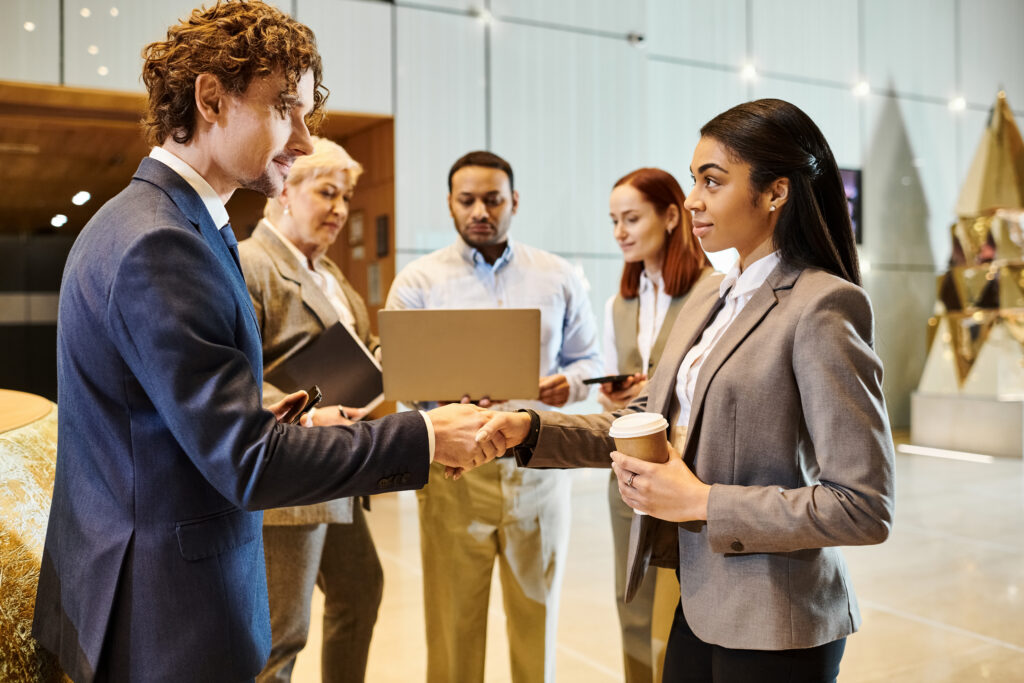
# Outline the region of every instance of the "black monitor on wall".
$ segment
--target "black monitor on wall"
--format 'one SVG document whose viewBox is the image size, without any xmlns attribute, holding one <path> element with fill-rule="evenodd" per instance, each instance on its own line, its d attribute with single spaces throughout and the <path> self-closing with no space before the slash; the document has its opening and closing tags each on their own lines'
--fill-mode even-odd
<svg viewBox="0 0 1024 683">
<path fill-rule="evenodd" d="M 848 208 L 854 233 L 856 244 L 862 244 L 861 207 L 861 169 L 849 169 L 839 168 L 847 200 Z"/>
</svg>

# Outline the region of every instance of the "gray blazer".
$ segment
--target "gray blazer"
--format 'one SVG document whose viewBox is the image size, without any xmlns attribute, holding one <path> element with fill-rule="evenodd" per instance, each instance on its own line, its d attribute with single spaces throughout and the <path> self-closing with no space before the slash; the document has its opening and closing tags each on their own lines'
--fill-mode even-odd
<svg viewBox="0 0 1024 683">
<path fill-rule="evenodd" d="M 676 524 L 651 520 L 675 536 L 683 612 L 694 633 L 706 642 L 736 649 L 782 649 L 814 647 L 845 636 L 857 630 L 861 617 L 845 563 L 837 546 L 880 543 L 888 537 L 893 515 L 893 445 L 881 388 L 882 367 L 874 351 L 871 303 L 861 288 L 817 269 L 800 270 L 780 264 L 758 290 L 712 350 L 698 375 L 683 457 L 702 481 L 712 484 L 707 522 Z M 518 454 L 523 465 L 549 467 L 610 466 L 608 453 L 615 448 L 606 431 L 615 414 L 584 416 L 543 413 L 537 448 Z M 674 402 L 676 378 L 682 360 L 718 308 L 718 278 L 708 278 L 697 286 L 681 312 L 647 392 L 624 410 L 670 413 Z M 646 562 L 658 533 L 631 559 Z"/>
<path fill-rule="evenodd" d="M 268 373 L 310 343 L 327 328 L 338 322 L 338 315 L 307 269 L 300 266 L 286 244 L 261 219 L 251 237 L 239 243 L 239 254 L 248 290 L 252 299 L 262 338 L 264 369 Z M 343 498 L 307 506 L 282 508 L 264 511 L 264 523 L 270 525 L 290 525 L 328 523 L 351 523 L 353 499 Z M 371 351 L 379 345 L 377 337 L 372 334 L 367 310 L 363 300 L 334 263 L 325 257 L 321 263 L 339 282 L 355 317 L 357 335 Z M 279 401 L 286 393 L 268 382 L 263 382 L 263 400 L 265 405 Z"/>
</svg>

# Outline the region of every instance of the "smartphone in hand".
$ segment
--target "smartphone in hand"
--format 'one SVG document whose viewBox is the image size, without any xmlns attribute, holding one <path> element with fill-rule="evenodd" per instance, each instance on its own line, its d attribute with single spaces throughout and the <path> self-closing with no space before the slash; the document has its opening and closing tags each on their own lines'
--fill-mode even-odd
<svg viewBox="0 0 1024 683">
<path fill-rule="evenodd" d="M 630 374 L 621 374 L 619 375 L 615 375 L 584 379 L 582 383 L 586 385 L 597 384 L 612 383 L 612 391 L 618 391 L 622 389 L 625 381 L 633 376 Z"/>
<path fill-rule="evenodd" d="M 298 423 L 302 416 L 309 412 L 309 411 L 320 403 L 323 397 L 321 391 L 317 385 L 313 385 L 311 388 L 307 389 L 307 397 L 306 401 L 299 411 L 289 418 L 287 422 L 291 424 Z"/>
</svg>

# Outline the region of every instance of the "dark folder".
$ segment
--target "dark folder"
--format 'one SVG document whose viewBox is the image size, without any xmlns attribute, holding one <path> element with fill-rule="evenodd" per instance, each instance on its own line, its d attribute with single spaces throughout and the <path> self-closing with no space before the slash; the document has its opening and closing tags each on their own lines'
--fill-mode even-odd
<svg viewBox="0 0 1024 683">
<path fill-rule="evenodd" d="M 304 390 L 315 384 L 319 386 L 323 394 L 323 405 L 338 404 L 351 407 L 365 407 L 370 410 L 383 400 L 382 372 L 379 364 L 362 343 L 353 336 L 349 329 L 339 322 L 327 329 L 309 344 L 266 374 L 266 380 L 286 392 Z"/>
</svg>

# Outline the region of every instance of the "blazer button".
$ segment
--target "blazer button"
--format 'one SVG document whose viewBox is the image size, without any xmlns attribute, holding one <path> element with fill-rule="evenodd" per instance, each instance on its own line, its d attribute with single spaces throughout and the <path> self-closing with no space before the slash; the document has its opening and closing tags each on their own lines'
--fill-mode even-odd
<svg viewBox="0 0 1024 683">
<path fill-rule="evenodd" d="M 744 549 L 744 545 L 739 541 L 737 540 L 732 542 L 730 546 L 731 550 L 738 552 L 742 552 Z"/>
<path fill-rule="evenodd" d="M 378 489 L 384 489 L 388 487 L 389 483 L 387 478 L 383 478 L 378 481 Z"/>
</svg>

